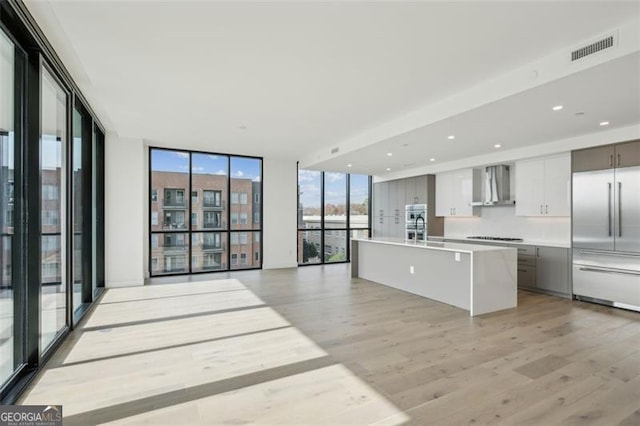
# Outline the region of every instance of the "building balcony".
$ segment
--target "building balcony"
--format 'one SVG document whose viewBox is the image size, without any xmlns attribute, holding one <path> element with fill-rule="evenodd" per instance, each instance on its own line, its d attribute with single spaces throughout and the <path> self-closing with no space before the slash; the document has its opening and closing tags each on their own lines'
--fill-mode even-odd
<svg viewBox="0 0 640 426">
<path fill-rule="evenodd" d="M 187 251 L 188 249 L 188 245 L 183 243 L 181 244 L 172 244 L 163 246 L 163 250 L 165 254 L 170 252 L 177 253 L 183 253 Z"/>
<path fill-rule="evenodd" d="M 209 200 L 205 199 L 204 199 L 202 204 L 202 208 L 204 209 L 211 210 L 223 210 L 225 209 L 225 205 L 224 201 Z"/>
<path fill-rule="evenodd" d="M 212 243 L 206 243 L 206 242 L 202 244 L 202 249 L 203 251 L 214 252 L 221 252 L 225 250 L 225 244 L 221 243 L 216 244 Z"/>
<path fill-rule="evenodd" d="M 203 229 L 210 230 L 221 230 L 225 228 L 225 222 L 204 222 L 203 225 Z"/>
<path fill-rule="evenodd" d="M 172 209 L 186 209 L 186 200 L 178 200 L 166 201 L 166 199 L 163 203 L 163 206 L 166 210 L 167 208 Z"/>
<path fill-rule="evenodd" d="M 214 264 L 212 265 L 203 265 L 202 268 L 203 272 L 205 270 L 209 271 L 218 270 L 222 270 L 226 269 L 226 265 L 224 264 Z"/>
<path fill-rule="evenodd" d="M 163 229 L 166 230 L 187 229 L 186 225 L 185 223 L 181 223 L 165 222 L 163 225 Z"/>
</svg>

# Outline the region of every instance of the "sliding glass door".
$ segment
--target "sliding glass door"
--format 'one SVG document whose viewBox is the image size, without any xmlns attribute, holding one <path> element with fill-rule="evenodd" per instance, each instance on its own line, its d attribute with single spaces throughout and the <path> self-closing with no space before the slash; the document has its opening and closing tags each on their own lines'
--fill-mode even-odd
<svg viewBox="0 0 640 426">
<path fill-rule="evenodd" d="M 0 404 L 13 404 L 38 370 L 53 353 L 68 333 L 82 317 L 104 287 L 104 136 L 99 122 L 63 65 L 44 39 L 22 3 L 0 1 Z"/>
<path fill-rule="evenodd" d="M 67 213 L 65 208 L 66 194 L 65 162 L 66 154 L 67 105 L 68 95 L 44 65 L 41 70 L 42 103 L 41 110 L 41 157 L 40 161 L 41 173 L 41 267 L 40 350 L 42 354 L 53 341 L 56 336 L 66 325 L 66 274 L 65 235 L 66 227 L 64 219 Z"/>
<path fill-rule="evenodd" d="M 15 346 L 15 331 L 16 319 L 14 278 L 12 269 L 14 232 L 14 175 L 15 171 L 14 126 L 14 92 L 15 46 L 4 33 L 0 30 L 0 199 L 0 345 L 0 384 L 6 381 L 13 373 L 16 366 L 16 360 L 14 356 Z"/>
</svg>

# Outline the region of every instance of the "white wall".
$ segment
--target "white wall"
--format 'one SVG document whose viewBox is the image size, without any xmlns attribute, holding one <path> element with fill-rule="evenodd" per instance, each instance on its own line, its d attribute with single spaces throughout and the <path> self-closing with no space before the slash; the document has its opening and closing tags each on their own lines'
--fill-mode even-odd
<svg viewBox="0 0 640 426">
<path fill-rule="evenodd" d="M 148 143 L 140 139 L 127 139 L 108 133 L 106 137 L 106 270 L 106 287 L 113 287 L 142 285 L 148 274 Z M 264 192 L 263 197 L 263 269 L 297 267 L 297 170 L 295 161 L 265 158 L 263 164 Z"/>
<path fill-rule="evenodd" d="M 271 269 L 293 267 L 297 267 L 297 168 L 296 161 L 265 158 L 263 164 L 263 189 L 264 193 L 263 202 L 264 225 L 263 232 L 263 269 Z"/>
<path fill-rule="evenodd" d="M 481 216 L 471 218 L 445 218 L 445 237 L 490 236 L 521 238 L 528 241 L 541 243 L 545 242 L 570 245 L 571 239 L 571 221 L 569 217 L 529 217 L 515 216 L 515 206 L 496 206 L 492 207 L 481 207 Z"/>
<path fill-rule="evenodd" d="M 146 166 L 146 151 L 142 139 L 127 139 L 108 132 L 105 136 L 105 218 L 106 251 L 105 255 L 106 269 L 106 287 L 112 287 L 142 285 L 144 281 L 144 252 L 147 239 L 145 232 L 145 206 L 148 201 L 145 189 L 145 184 L 147 177 Z"/>
</svg>

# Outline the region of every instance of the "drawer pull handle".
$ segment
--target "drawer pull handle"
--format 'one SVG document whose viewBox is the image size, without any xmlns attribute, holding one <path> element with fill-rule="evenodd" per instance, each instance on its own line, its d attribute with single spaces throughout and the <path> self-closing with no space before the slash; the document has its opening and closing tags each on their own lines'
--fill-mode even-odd
<svg viewBox="0 0 640 426">
<path fill-rule="evenodd" d="M 605 273 L 610 274 L 629 275 L 636 276 L 640 276 L 640 272 L 625 271 L 621 271 L 605 269 L 590 268 L 586 267 L 582 267 L 578 269 L 581 271 L 590 272 Z"/>
<path fill-rule="evenodd" d="M 608 256 L 621 257 L 625 257 L 640 258 L 640 256 L 638 255 L 630 254 L 618 253 L 620 252 L 614 253 L 610 253 L 598 251 L 588 250 L 579 250 L 578 253 L 583 254 L 588 254 L 601 255 Z"/>
</svg>

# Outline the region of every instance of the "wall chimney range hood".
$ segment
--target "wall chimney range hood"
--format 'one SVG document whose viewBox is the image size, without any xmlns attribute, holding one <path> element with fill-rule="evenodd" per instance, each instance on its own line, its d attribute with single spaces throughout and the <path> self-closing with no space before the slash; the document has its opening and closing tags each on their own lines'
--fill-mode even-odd
<svg viewBox="0 0 640 426">
<path fill-rule="evenodd" d="M 484 173 L 484 200 L 482 201 L 469 203 L 472 206 L 506 206 L 515 204 L 515 200 L 510 200 L 510 166 L 506 165 L 494 165 L 492 166 L 486 166 Z"/>
</svg>

